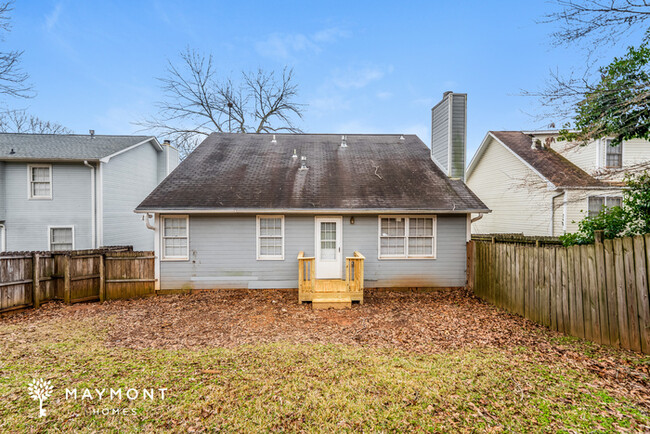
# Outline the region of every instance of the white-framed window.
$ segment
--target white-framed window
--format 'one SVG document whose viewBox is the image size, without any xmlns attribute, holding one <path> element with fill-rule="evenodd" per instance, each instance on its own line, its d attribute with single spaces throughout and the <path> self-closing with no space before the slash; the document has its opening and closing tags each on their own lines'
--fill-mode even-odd
<svg viewBox="0 0 650 434">
<path fill-rule="evenodd" d="M 273 215 L 263 216 L 261 215 L 256 217 L 257 251 L 257 260 L 284 260 L 284 215 Z"/>
<path fill-rule="evenodd" d="M 622 205 L 622 196 L 588 196 L 588 217 L 593 217 L 599 214 L 603 207 L 604 206 L 609 208 Z"/>
<path fill-rule="evenodd" d="M 622 168 L 622 144 L 618 144 L 617 146 L 611 146 L 612 139 L 606 139 L 605 142 L 605 159 L 606 157 L 605 166 L 608 168 Z"/>
<path fill-rule="evenodd" d="M 35 164 L 33 165 L 28 165 L 28 199 L 52 199 L 52 166 L 44 164 Z"/>
<path fill-rule="evenodd" d="M 181 216 L 162 216 L 161 221 L 162 233 L 161 232 L 162 260 L 189 260 L 189 216 L 185 215 Z"/>
<path fill-rule="evenodd" d="M 49 248 L 50 251 L 65 251 L 74 250 L 74 226 L 48 226 Z"/>
<path fill-rule="evenodd" d="M 436 216 L 379 216 L 379 259 L 402 258 L 418 258 L 435 259 L 436 253 L 436 225 L 437 221 Z"/>
</svg>

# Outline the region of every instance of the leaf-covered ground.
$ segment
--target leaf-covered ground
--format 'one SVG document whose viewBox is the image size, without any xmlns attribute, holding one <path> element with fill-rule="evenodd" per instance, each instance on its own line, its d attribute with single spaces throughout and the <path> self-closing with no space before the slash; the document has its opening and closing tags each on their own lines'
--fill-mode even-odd
<svg viewBox="0 0 650 434">
<path fill-rule="evenodd" d="M 604 347 L 554 333 L 484 303 L 462 290 L 425 293 L 367 292 L 365 304 L 346 311 L 313 311 L 306 305 L 298 305 L 296 292 L 235 290 L 157 297 L 140 300 L 66 306 L 48 303 L 42 309 L 0 318 L 0 431 L 87 431 L 110 430 L 154 432 L 219 430 L 232 431 L 394 431 L 415 430 L 454 431 L 650 431 L 650 357 Z M 96 399 L 66 399 L 65 389 L 91 389 L 167 388 L 165 399 Z M 26 387 L 33 378 L 51 380 L 55 393 L 43 403 L 49 415 L 38 418 L 38 402 L 30 399 Z"/>
</svg>

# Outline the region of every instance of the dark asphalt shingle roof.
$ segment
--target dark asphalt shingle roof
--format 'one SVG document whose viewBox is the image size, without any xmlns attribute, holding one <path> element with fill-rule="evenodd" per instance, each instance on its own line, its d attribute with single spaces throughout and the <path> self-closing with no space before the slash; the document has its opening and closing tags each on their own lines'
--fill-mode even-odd
<svg viewBox="0 0 650 434">
<path fill-rule="evenodd" d="M 79 135 L 67 134 L 63 135 L 43 134 L 0 133 L 0 161 L 5 160 L 98 160 L 153 137 L 136 135 L 132 136 L 121 135 Z"/>
<path fill-rule="evenodd" d="M 544 177 L 557 187 L 603 187 L 609 185 L 595 178 L 549 147 L 532 149 L 532 137 L 520 131 L 490 131 L 493 135 L 536 170 Z"/>
<path fill-rule="evenodd" d="M 399 135 L 347 135 L 347 148 L 341 148 L 341 135 L 313 134 L 277 134 L 277 143 L 271 143 L 272 136 L 268 134 L 215 134 L 211 135 L 190 155 L 138 206 L 137 210 L 286 209 L 327 209 L 348 210 L 363 209 L 442 210 L 446 211 L 487 210 L 486 206 L 472 193 L 461 180 L 449 180 L 430 158 L 429 148 L 415 135 L 406 135 L 402 141 Z M 306 156 L 308 170 L 300 170 L 300 156 Z M 291 158 L 295 149 L 299 158 Z"/>
</svg>

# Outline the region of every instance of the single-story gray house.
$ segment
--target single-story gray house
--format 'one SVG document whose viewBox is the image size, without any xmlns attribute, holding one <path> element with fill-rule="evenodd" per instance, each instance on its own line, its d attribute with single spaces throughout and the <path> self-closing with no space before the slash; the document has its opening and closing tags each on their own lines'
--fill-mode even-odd
<svg viewBox="0 0 650 434">
<path fill-rule="evenodd" d="M 430 149 L 414 135 L 254 134 L 214 133 L 206 139 L 137 207 L 136 212 L 145 214 L 156 234 L 156 271 L 159 289 L 264 288 L 299 288 L 298 253 L 314 259 L 316 280 L 343 280 L 348 272 L 345 259 L 358 252 L 366 259 L 362 279 L 366 287 L 462 287 L 466 281 L 466 244 L 470 236 L 470 213 L 485 213 L 490 211 L 468 188 L 461 178 L 450 178 L 432 158 Z M 444 121 L 451 134 L 438 134 L 445 139 L 440 143 L 434 137 L 434 151 L 451 152 L 454 146 L 462 146 L 462 152 L 453 153 L 465 161 L 464 114 L 455 121 L 463 124 L 452 132 L 452 117 Z M 453 161 L 448 167 L 458 171 L 459 165 Z M 451 113 L 450 107 L 443 106 L 444 114 Z M 458 94 L 445 95 L 451 105 L 451 97 Z"/>
</svg>

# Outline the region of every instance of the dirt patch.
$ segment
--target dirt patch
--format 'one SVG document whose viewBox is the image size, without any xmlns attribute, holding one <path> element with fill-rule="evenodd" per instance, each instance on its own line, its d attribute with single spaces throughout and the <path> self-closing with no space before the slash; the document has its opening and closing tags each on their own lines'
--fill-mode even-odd
<svg viewBox="0 0 650 434">
<path fill-rule="evenodd" d="M 6 323 L 16 322 L 58 320 L 73 321 L 77 318 L 90 317 L 100 326 L 109 328 L 107 345 L 137 349 L 148 348 L 194 349 L 210 346 L 228 347 L 275 342 L 334 344 L 398 349 L 408 352 L 437 353 L 452 349 L 472 347 L 486 347 L 501 348 L 522 359 L 546 360 L 550 364 L 561 363 L 584 368 L 597 373 L 609 390 L 615 389 L 650 408 L 650 358 L 632 352 L 613 349 L 580 341 L 562 342 L 562 335 L 485 303 L 464 290 L 449 290 L 420 293 L 381 291 L 366 291 L 364 304 L 342 311 L 312 311 L 308 304 L 298 304 L 296 291 L 254 290 L 221 290 L 155 297 L 145 299 L 70 306 L 50 303 L 41 309 L 14 315 L 0 320 Z"/>
</svg>

